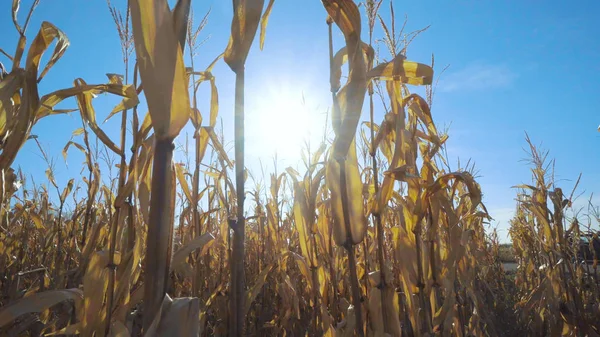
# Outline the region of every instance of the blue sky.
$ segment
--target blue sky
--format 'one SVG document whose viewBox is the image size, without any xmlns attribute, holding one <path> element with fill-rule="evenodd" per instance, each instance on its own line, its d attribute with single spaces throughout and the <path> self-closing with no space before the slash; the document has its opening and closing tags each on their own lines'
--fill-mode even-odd
<svg viewBox="0 0 600 337">
<path fill-rule="evenodd" d="M 449 127 L 448 153 L 452 159 L 473 160 L 478 170 L 486 204 L 499 227 L 501 240 L 506 242 L 506 230 L 514 205 L 515 191 L 510 186 L 530 182 L 529 165 L 521 160 L 527 158 L 525 132 L 556 160 L 556 178 L 565 191 L 570 191 L 579 173 L 583 173 L 579 191 L 583 193 L 576 205 L 582 206 L 590 195 L 600 193 L 599 160 L 596 152 L 600 139 L 598 131 L 600 100 L 600 45 L 596 42 L 600 32 L 600 23 L 597 19 L 600 3 L 592 0 L 578 1 L 576 5 L 563 1 L 395 1 L 397 24 L 401 25 L 404 14 L 408 15 L 407 32 L 432 25 L 413 42 L 408 51 L 408 59 L 425 63 L 435 54 L 437 75 L 447 64 L 451 65 L 441 78 L 431 113 L 439 128 Z M 270 165 L 272 152 L 294 145 L 307 127 L 318 140 L 329 103 L 327 32 L 325 13 L 320 1 L 276 0 L 270 21 L 264 50 L 253 47 L 246 66 L 248 133 L 248 161 L 255 165 L 259 157 Z M 72 86 L 73 80 L 79 76 L 89 83 L 106 83 L 105 73 L 123 73 L 118 36 L 104 0 L 42 0 L 30 23 L 28 36 L 30 42 L 44 20 L 52 22 L 66 33 L 72 43 L 65 55 L 40 84 L 41 94 Z M 56 160 L 57 181 L 63 186 L 69 178 L 79 175 L 82 157 L 73 152 L 66 167 L 60 152 L 74 129 L 80 127 L 79 116 L 75 114 L 71 116 L 53 116 L 41 121 L 33 130 L 43 145 Z M 209 22 L 201 37 L 210 39 L 200 49 L 195 62 L 199 70 L 205 68 L 227 45 L 232 14 L 230 0 L 195 0 L 193 6 L 198 19 L 211 7 Z M 220 112 L 229 141 L 233 132 L 232 122 L 234 76 L 224 62 L 219 62 L 214 71 L 220 96 Z M 30 141 L 22 149 L 15 163 L 42 183 L 45 166 L 34 143 Z M 0 12 L 0 48 L 13 54 L 17 38 L 10 16 L 10 1 L 2 1 Z M 116 101 L 101 97 L 95 105 L 99 121 L 103 120 Z M 116 118 L 101 126 L 114 140 L 118 139 L 118 122 Z M 284 165 L 291 165 L 296 157 L 296 150 L 279 153 Z M 208 89 L 208 85 L 200 91 L 201 111 L 208 112 Z M 381 13 L 385 20 L 389 19 L 389 1 L 385 0 Z M 20 18 L 22 23 L 30 1 L 23 0 Z M 342 46 L 341 33 L 336 32 L 336 49 Z M 69 100 L 61 107 L 76 107 L 75 101 Z M 113 0 L 113 5 L 124 6 L 125 0 Z M 0 63 L 11 64 L 1 54 Z M 278 131 L 267 132 L 274 125 L 278 125 Z M 293 108 L 283 109 L 288 101 Z M 291 140 L 282 142 L 287 135 Z"/>
</svg>

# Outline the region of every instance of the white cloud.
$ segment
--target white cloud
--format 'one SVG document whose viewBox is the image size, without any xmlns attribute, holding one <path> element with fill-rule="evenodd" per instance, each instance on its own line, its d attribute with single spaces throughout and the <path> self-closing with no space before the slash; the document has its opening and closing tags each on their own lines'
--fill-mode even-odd
<svg viewBox="0 0 600 337">
<path fill-rule="evenodd" d="M 439 86 L 439 90 L 443 92 L 448 92 L 470 90 L 468 91 L 479 90 L 494 89 L 503 88 L 511 86 L 518 76 L 515 72 L 505 65 L 498 65 L 482 63 L 472 63 L 464 68 L 450 73 L 441 77 Z"/>
</svg>

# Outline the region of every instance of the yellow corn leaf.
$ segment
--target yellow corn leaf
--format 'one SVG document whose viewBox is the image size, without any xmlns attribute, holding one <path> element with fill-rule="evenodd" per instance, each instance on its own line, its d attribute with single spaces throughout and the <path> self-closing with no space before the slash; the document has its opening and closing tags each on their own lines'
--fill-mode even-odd
<svg viewBox="0 0 600 337">
<path fill-rule="evenodd" d="M 187 181 L 185 178 L 185 169 L 182 163 L 176 163 L 175 166 L 176 175 L 182 189 L 189 203 L 192 204 L 193 200 L 191 192 Z"/>
<path fill-rule="evenodd" d="M 381 314 L 382 310 L 382 301 L 386 308 L 387 320 L 391 331 L 387 331 L 393 336 L 401 336 L 401 326 L 398 313 L 399 309 L 398 303 L 394 289 L 389 286 L 382 290 L 378 288 L 381 279 L 380 276 L 380 270 L 369 273 L 368 275 L 371 286 L 368 307 L 371 319 L 371 324 L 375 335 L 384 336 L 384 319 Z"/>
<path fill-rule="evenodd" d="M 141 260 L 143 252 L 143 248 L 142 231 L 138 228 L 134 228 L 135 241 L 133 249 L 127 253 L 123 260 L 119 265 L 115 296 L 115 306 L 117 307 L 119 303 L 127 304 L 131 301 L 129 290 L 136 284 L 139 273 L 141 270 Z M 120 317 L 115 317 L 123 321 L 127 320 L 125 316 Z M 114 311 L 117 308 L 113 308 Z"/>
<path fill-rule="evenodd" d="M 84 313 L 82 317 L 82 337 L 90 336 L 94 333 L 103 335 L 105 327 L 104 321 L 106 318 L 106 313 L 104 300 L 108 286 L 108 277 L 109 271 L 106 267 L 108 263 L 108 251 L 99 251 L 92 254 L 83 279 L 84 294 Z M 120 254 L 115 251 L 115 264 L 119 265 L 120 259 Z"/>
<path fill-rule="evenodd" d="M 431 138 L 432 142 L 433 142 L 437 145 L 441 145 L 440 143 L 441 141 L 438 136 L 437 130 L 433 121 L 430 108 L 425 99 L 420 96 L 416 94 L 412 94 L 405 98 L 404 103 L 413 101 L 409 107 L 409 111 L 413 112 L 422 122 L 426 127 Z"/>
<path fill-rule="evenodd" d="M 57 40 L 55 48 L 53 53 L 37 80 L 38 84 L 42 80 L 49 70 L 63 55 L 68 47 L 70 43 L 68 39 L 64 33 L 52 24 L 48 22 L 42 22 L 42 28 L 44 37 L 46 44 L 45 50 L 51 42 L 55 39 Z M 31 46 L 30 51 L 31 53 Z"/>
<path fill-rule="evenodd" d="M 40 105 L 40 101 L 37 84 L 41 78 L 37 76 L 41 58 L 43 54 L 54 40 L 57 40 L 57 48 L 42 73 L 42 77 L 47 71 L 63 54 L 68 42 L 64 34 L 53 25 L 47 22 L 43 22 L 41 26 L 40 30 L 31 44 L 26 59 L 25 74 L 21 104 L 18 111 L 19 116 L 16 123 L 11 128 L 14 132 L 6 141 L 3 145 L 2 154 L 0 154 L 0 168 L 8 168 L 13 162 L 19 150 L 28 137 L 31 129 L 36 120 L 37 112 Z M 16 69 L 19 65 L 26 42 L 24 34 L 20 37 L 18 49 L 13 62 L 13 69 Z"/>
<path fill-rule="evenodd" d="M 444 175 L 440 177 L 431 185 L 427 187 L 427 193 L 429 197 L 444 188 L 447 188 L 450 180 L 452 179 L 462 181 L 467 187 L 471 201 L 471 211 L 474 211 L 481 202 L 482 196 L 481 191 L 479 186 L 470 173 L 466 172 L 452 172 Z"/>
<path fill-rule="evenodd" d="M 35 225 L 37 229 L 45 229 L 45 227 L 43 225 L 43 219 L 37 214 L 33 213 L 29 213 L 29 216 L 32 222 L 34 222 Z"/>
<path fill-rule="evenodd" d="M 401 168 L 405 166 L 407 170 L 415 170 L 406 164 L 404 146 L 406 137 L 404 133 L 405 125 L 404 115 L 389 114 L 385 116 L 387 121 L 384 130 L 386 130 L 389 135 L 394 135 L 394 149 L 389 167 Z M 393 174 L 385 175 L 373 208 L 373 214 L 380 214 L 392 197 L 395 183 L 395 178 Z"/>
<path fill-rule="evenodd" d="M 25 72 L 23 69 L 17 69 L 9 74 L 0 81 L 0 131 L 4 132 L 5 125 L 10 124 L 11 117 L 13 116 L 12 110 L 13 104 L 12 99 L 19 90 L 24 86 Z"/>
<path fill-rule="evenodd" d="M 353 142 L 360 117 L 367 86 L 366 81 L 366 64 L 362 52 L 362 43 L 360 39 L 361 25 L 360 13 L 357 6 L 353 1 L 341 0 L 323 0 L 322 2 L 329 15 L 344 34 L 348 56 L 349 64 L 349 81 L 339 93 L 334 103 L 334 116 L 331 123 L 340 127 L 334 128 L 336 134 L 333 153 L 334 158 L 344 158 L 348 152 L 352 142 Z M 336 70 L 331 69 L 332 73 Z"/>
<path fill-rule="evenodd" d="M 44 311 L 59 303 L 68 300 L 74 300 L 76 307 L 79 307 L 83 299 L 83 295 L 80 289 L 65 289 L 63 290 L 52 290 L 39 293 L 18 300 L 5 306 L 0 309 L 0 328 L 3 327 L 17 319 L 21 316 L 28 313 L 39 313 Z"/>
<path fill-rule="evenodd" d="M 201 114 L 199 110 L 195 108 L 191 108 L 190 111 L 190 119 L 192 122 L 193 127 L 194 125 L 194 129 L 197 129 L 201 127 L 202 121 L 203 119 Z"/>
<path fill-rule="evenodd" d="M 105 123 L 112 117 L 116 114 L 123 111 L 133 107 L 137 105 L 139 103 L 137 95 L 137 93 L 135 97 L 126 97 L 116 106 L 113 109 L 103 122 L 104 123 Z"/>
<path fill-rule="evenodd" d="M 198 158 L 203 158 L 206 152 L 207 147 L 208 147 L 210 135 L 209 131 L 205 128 L 204 127 L 200 129 L 199 129 L 198 133 L 195 133 L 194 138 L 196 137 L 200 137 L 200 146 L 196 148 Z M 229 162 L 228 157 L 224 157 L 228 160 Z"/>
<path fill-rule="evenodd" d="M 313 253 L 311 248 L 310 233 L 309 227 L 312 223 L 311 219 L 305 217 L 308 212 L 308 202 L 306 196 L 306 192 L 300 183 L 292 176 L 295 180 L 294 185 L 294 202 L 293 211 L 295 223 L 295 227 L 298 232 L 301 251 L 305 259 L 307 259 L 312 267 L 317 267 L 317 262 Z"/>
<path fill-rule="evenodd" d="M 269 17 L 271 13 L 274 2 L 274 0 L 270 0 L 260 22 L 261 27 L 260 36 L 260 41 L 259 46 L 260 44 L 260 49 L 263 50 L 266 32 L 266 29 L 268 22 Z"/>
<path fill-rule="evenodd" d="M 209 126 L 212 128 L 214 128 L 216 124 L 218 114 L 219 106 L 219 100 L 218 91 L 216 85 L 214 76 L 210 79 L 211 91 L 210 113 L 210 117 Z"/>
<path fill-rule="evenodd" d="M 174 30 L 174 21 L 166 0 L 133 0 L 129 2 L 130 7 L 135 45 L 141 79 L 144 84 L 144 91 L 152 118 L 152 122 L 157 140 L 168 139 L 174 139 L 188 121 L 190 105 L 187 78 L 182 53 L 182 49 L 179 45 L 179 38 Z"/>
<path fill-rule="evenodd" d="M 20 4 L 20 0 L 13 0 L 12 3 L 12 17 L 13 23 L 18 32 L 22 32 L 22 30 L 19 24 L 18 25 L 18 20 L 17 16 L 19 9 Z"/>
<path fill-rule="evenodd" d="M 12 59 L 13 64 L 12 71 L 16 70 L 20 67 L 20 63 L 27 43 L 26 37 L 23 33 L 20 37 L 17 44 L 17 49 Z"/>
<path fill-rule="evenodd" d="M 132 149 L 136 150 L 142 143 L 152 128 L 152 122 L 151 118 L 150 113 L 146 113 L 146 114 L 142 123 L 140 126 L 140 129 L 138 133 L 137 132 L 137 137 L 134 143 L 134 148 Z"/>
<path fill-rule="evenodd" d="M 341 170 L 340 163 L 330 155 L 327 162 L 326 177 L 327 185 L 331 193 L 331 199 L 333 214 L 333 233 L 336 244 L 343 245 L 348 237 L 351 239 L 351 243 L 356 244 L 362 241 L 366 233 L 367 223 L 364 213 L 364 206 L 362 196 L 363 185 L 361 179 L 358 167 L 358 163 L 355 144 L 352 142 L 348 156 L 346 160 L 342 162 L 345 167 L 346 186 L 346 190 L 343 192 L 340 182 Z M 343 210 L 342 199 L 342 193 L 345 193 L 348 201 L 347 210 L 350 219 L 345 219 Z M 351 233 L 347 233 L 346 226 L 346 221 L 349 221 Z"/>
<path fill-rule="evenodd" d="M 247 315 L 250 309 L 252 303 L 266 282 L 267 278 L 269 274 L 273 269 L 274 265 L 272 263 L 260 272 L 262 273 L 259 274 L 255 284 L 246 292 L 245 308 L 245 312 L 244 316 L 248 316 Z"/>
<path fill-rule="evenodd" d="M 198 320 L 200 313 L 200 302 L 198 298 L 178 298 L 172 299 L 166 294 L 153 322 L 144 336 L 148 337 L 171 336 L 176 337 L 195 336 L 199 336 L 199 327 Z"/>
<path fill-rule="evenodd" d="M 97 124 L 96 121 L 95 111 L 92 105 L 91 101 L 93 97 L 92 92 L 82 92 L 77 95 L 77 102 L 81 115 L 82 119 L 89 125 L 92 130 L 101 141 L 110 149 L 117 154 L 121 154 L 121 150 L 104 132 Z M 87 85 L 82 79 L 76 79 L 73 86 L 77 87 Z"/>
<path fill-rule="evenodd" d="M 208 134 L 215 149 L 220 154 L 222 159 L 227 163 L 229 167 L 233 167 L 233 163 L 230 160 L 226 152 L 214 131 L 212 128 L 207 128 Z"/>
<path fill-rule="evenodd" d="M 73 178 L 69 180 L 67 185 L 64 189 L 60 197 L 60 199 L 63 203 L 64 202 L 69 194 L 70 194 L 74 184 L 74 180 Z"/>
<path fill-rule="evenodd" d="M 341 85 L 342 67 L 348 60 L 348 50 L 346 46 L 344 46 L 334 55 L 333 64 L 333 68 L 330 75 L 331 76 L 330 80 L 331 88 L 333 92 L 337 92 Z M 375 53 L 373 48 L 364 42 L 361 42 L 361 47 L 365 58 L 365 62 L 369 63 L 372 62 Z"/>
<path fill-rule="evenodd" d="M 74 81 L 80 84 L 71 88 L 58 90 L 43 96 L 40 100 L 40 107 L 36 114 L 36 120 L 52 114 L 52 108 L 64 100 L 68 98 L 82 94 L 86 94 L 97 95 L 103 93 L 107 93 L 132 99 L 128 101 L 131 105 L 126 106 L 127 109 L 131 108 L 139 102 L 135 89 L 132 85 L 104 84 L 88 85 L 81 79 Z"/>
<path fill-rule="evenodd" d="M 290 251 L 286 252 L 293 257 L 302 275 L 305 277 L 310 289 L 312 289 L 312 280 L 310 271 L 309 266 L 306 260 L 304 257 L 296 253 Z"/>
<path fill-rule="evenodd" d="M 368 72 L 366 75 L 369 80 L 376 79 L 384 80 L 388 81 L 392 80 L 413 85 L 431 85 L 433 78 L 433 70 L 430 66 L 423 64 L 406 60 L 406 56 L 399 54 L 390 62 L 380 64 Z"/>
<path fill-rule="evenodd" d="M 396 168 L 389 170 L 385 171 L 383 175 L 388 176 L 395 180 L 402 181 L 407 181 L 410 179 L 417 179 L 420 177 L 411 172 L 414 172 L 414 168 L 407 165 L 403 165 Z"/>
<path fill-rule="evenodd" d="M 78 136 L 84 133 L 84 128 L 77 128 L 79 129 L 75 129 L 72 133 L 72 135 L 73 137 Z"/>
<path fill-rule="evenodd" d="M 122 85 L 123 83 L 124 76 L 119 74 L 111 73 L 107 73 L 106 76 L 107 76 L 109 80 L 109 84 L 117 84 Z"/>
<path fill-rule="evenodd" d="M 214 236 L 210 233 L 206 233 L 201 236 L 195 238 L 182 247 L 177 250 L 173 255 L 171 266 L 171 269 L 174 270 L 184 263 L 186 259 L 193 251 L 200 250 L 207 244 L 213 240 L 214 240 Z"/>
<path fill-rule="evenodd" d="M 244 68 L 245 62 L 256 33 L 261 17 L 264 5 L 264 0 L 233 0 L 233 9 L 234 15 L 231 27 L 231 34 L 228 45 L 225 51 L 224 57 L 224 61 L 228 64 L 232 71 L 236 73 Z"/>
</svg>

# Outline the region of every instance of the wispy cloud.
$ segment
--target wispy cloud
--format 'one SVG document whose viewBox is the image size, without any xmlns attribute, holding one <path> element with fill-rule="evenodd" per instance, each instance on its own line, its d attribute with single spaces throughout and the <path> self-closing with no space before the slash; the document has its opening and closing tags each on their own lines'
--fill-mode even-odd
<svg viewBox="0 0 600 337">
<path fill-rule="evenodd" d="M 478 90 L 485 90 L 503 88 L 511 86 L 518 76 L 509 66 L 499 64 L 473 63 L 465 67 L 443 76 L 439 84 L 439 90 L 443 92 L 450 92 L 460 90 L 462 91 L 467 90 L 471 91 Z"/>
</svg>

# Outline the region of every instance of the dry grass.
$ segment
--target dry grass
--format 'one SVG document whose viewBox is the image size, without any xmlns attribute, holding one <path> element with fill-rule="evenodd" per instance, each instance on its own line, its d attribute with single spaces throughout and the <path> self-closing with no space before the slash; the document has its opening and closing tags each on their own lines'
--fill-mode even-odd
<svg viewBox="0 0 600 337">
<path fill-rule="evenodd" d="M 89 336 L 251 336 L 503 336 L 519 334 L 526 325 L 534 335 L 567 331 L 566 335 L 596 334 L 593 318 L 597 313 L 598 288 L 579 267 L 571 272 L 583 277 L 565 279 L 568 246 L 559 227 L 561 210 L 551 212 L 535 197 L 550 196 L 538 171 L 534 196 L 523 199 L 511 230 L 520 267 L 514 284 L 504 273 L 501 264 L 505 250 L 483 227 L 488 217 L 480 188 L 469 169 L 451 168 L 441 153 L 449 136 L 437 130 L 431 110 L 433 66 L 406 60 L 409 43 L 420 33 L 397 33 L 395 19 L 386 23 L 378 14 L 382 1 L 365 1 L 370 43 L 358 39 L 363 26 L 358 6 L 351 0 L 322 0 L 330 31 L 341 29 L 346 43 L 336 52 L 330 39 L 333 138 L 303 152 L 304 172 L 274 167 L 263 185 L 247 186 L 243 144 L 244 128 L 244 62 L 260 25 L 259 44 L 265 43 L 265 31 L 273 1 L 235 0 L 229 46 L 203 71 L 183 65 L 186 49 L 193 61 L 207 17 L 195 29 L 187 0 L 179 0 L 171 13 L 166 1 L 131 0 L 125 14 L 108 4 L 120 38 L 126 75 L 130 56 L 136 56 L 132 85 L 128 76 L 110 74 L 107 84 L 89 85 L 79 78 L 72 87 L 39 97 L 37 85 L 47 70 L 38 75 L 40 56 L 54 40 L 57 46 L 45 70 L 58 61 L 69 45 L 63 32 L 46 22 L 26 52 L 25 28 L 14 22 L 21 38 L 11 67 L 3 67 L 0 88 L 1 185 L 0 202 L 0 335 L 31 336 L 58 334 Z M 62 152 L 75 148 L 85 154 L 86 177 L 80 182 L 71 179 L 66 187 L 56 185 L 50 165 L 46 184 L 32 185 L 10 166 L 38 119 L 55 114 L 73 112 L 52 109 L 63 99 L 75 99 L 82 123 Z M 216 129 L 219 112 L 219 93 L 213 67 L 222 57 L 236 75 L 235 104 L 235 161 L 230 158 Z M 92 99 L 101 92 L 123 97 L 110 116 L 122 115 L 121 140 L 112 141 L 97 124 Z M 196 132 L 186 151 L 187 162 L 175 162 L 173 140 L 190 120 Z M 211 86 L 210 111 L 202 116 L 198 109 L 197 88 L 204 82 Z M 120 163 L 117 177 L 101 169 L 101 161 L 113 154 Z M 141 119 L 136 107 L 143 94 L 150 110 Z M 382 100 L 384 120 L 375 121 L 374 100 Z M 361 109 L 368 95 L 370 121 L 360 121 Z M 386 35 L 381 39 L 372 36 L 375 24 L 381 24 Z M 426 86 L 427 98 L 411 92 L 413 86 Z M 517 295 L 522 299 L 516 308 L 523 314 L 520 322 L 512 312 Z M 373 43 L 384 44 L 388 57 L 374 50 Z M 348 81 L 342 84 L 342 68 L 348 62 Z M 65 213 L 67 199 L 75 207 Z"/>
</svg>

